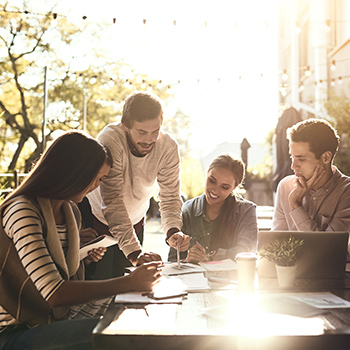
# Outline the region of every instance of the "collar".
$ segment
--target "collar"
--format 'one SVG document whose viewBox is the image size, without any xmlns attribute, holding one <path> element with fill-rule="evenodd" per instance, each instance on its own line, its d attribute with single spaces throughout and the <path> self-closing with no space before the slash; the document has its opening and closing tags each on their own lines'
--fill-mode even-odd
<svg viewBox="0 0 350 350">
<path fill-rule="evenodd" d="M 206 204 L 205 198 L 205 194 L 204 192 L 201 196 L 197 197 L 197 199 L 198 200 L 194 201 L 194 206 L 193 210 L 194 216 L 198 217 L 206 214 L 205 206 Z M 236 212 L 237 212 L 243 198 L 239 195 L 234 194 L 233 197 L 235 200 L 237 206 L 236 208 Z M 226 198 L 225 202 L 227 200 Z"/>
<path fill-rule="evenodd" d="M 341 177 L 342 175 L 336 166 L 332 165 L 332 175 L 325 185 L 322 187 L 315 191 L 309 191 L 315 193 L 319 191 L 323 191 L 328 192 L 332 191 L 333 189 L 336 185 L 338 181 Z"/>
</svg>

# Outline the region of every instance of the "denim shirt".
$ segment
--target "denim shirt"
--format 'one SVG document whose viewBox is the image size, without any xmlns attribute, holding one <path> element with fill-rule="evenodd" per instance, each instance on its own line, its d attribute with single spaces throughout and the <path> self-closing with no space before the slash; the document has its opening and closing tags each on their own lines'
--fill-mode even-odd
<svg viewBox="0 0 350 350">
<path fill-rule="evenodd" d="M 237 253 L 245 251 L 250 252 L 255 252 L 257 243 L 257 223 L 256 206 L 253 202 L 246 200 L 239 196 L 236 196 L 236 201 L 232 203 L 232 210 L 235 210 L 234 220 L 235 220 L 234 230 L 230 246 L 224 247 L 220 247 L 217 252 L 216 260 L 229 258 L 233 259 Z M 190 249 L 197 242 L 203 246 L 209 254 L 212 250 L 210 245 L 213 228 L 215 221 L 210 222 L 205 211 L 205 194 L 185 202 L 182 210 L 183 222 L 182 232 L 192 237 L 190 245 Z M 170 247 L 168 261 L 176 261 L 176 250 Z M 181 259 L 187 258 L 187 252 L 181 252 Z"/>
</svg>

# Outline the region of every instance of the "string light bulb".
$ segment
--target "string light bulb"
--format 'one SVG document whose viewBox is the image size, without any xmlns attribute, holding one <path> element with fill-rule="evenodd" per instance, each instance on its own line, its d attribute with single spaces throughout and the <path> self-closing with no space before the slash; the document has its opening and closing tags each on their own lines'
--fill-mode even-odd
<svg viewBox="0 0 350 350">
<path fill-rule="evenodd" d="M 305 71 L 305 76 L 310 77 L 312 73 L 311 74 L 310 66 L 307 66 L 306 70 Z"/>
<path fill-rule="evenodd" d="M 282 75 L 282 80 L 285 81 L 289 80 L 288 79 L 288 76 L 287 71 L 285 68 Z"/>
<path fill-rule="evenodd" d="M 331 71 L 335 71 L 336 69 L 336 61 L 334 60 L 332 60 L 332 63 L 330 69 Z"/>
<path fill-rule="evenodd" d="M 343 77 L 339 77 L 338 79 L 338 83 L 341 84 L 343 83 L 342 78 Z"/>
<path fill-rule="evenodd" d="M 287 91 L 286 88 L 282 87 L 280 90 L 281 95 L 284 97 L 287 95 Z"/>
</svg>

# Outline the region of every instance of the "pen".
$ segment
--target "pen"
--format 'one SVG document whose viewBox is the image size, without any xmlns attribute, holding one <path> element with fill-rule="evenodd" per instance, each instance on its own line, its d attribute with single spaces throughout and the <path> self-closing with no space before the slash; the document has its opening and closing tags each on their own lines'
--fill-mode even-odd
<svg viewBox="0 0 350 350">
<path fill-rule="evenodd" d="M 180 269 L 180 247 L 178 244 L 177 249 L 177 268 Z"/>
</svg>

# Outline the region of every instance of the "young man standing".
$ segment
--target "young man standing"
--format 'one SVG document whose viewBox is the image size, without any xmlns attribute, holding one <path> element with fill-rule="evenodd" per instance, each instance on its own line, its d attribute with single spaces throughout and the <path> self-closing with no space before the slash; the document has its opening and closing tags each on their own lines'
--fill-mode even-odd
<svg viewBox="0 0 350 350">
<path fill-rule="evenodd" d="M 150 200 L 159 186 L 160 207 L 162 224 L 168 244 L 175 248 L 179 246 L 181 250 L 187 250 L 190 238 L 181 232 L 182 222 L 181 212 L 182 202 L 180 195 L 179 156 L 178 145 L 169 135 L 161 131 L 161 127 L 163 120 L 163 111 L 161 102 L 156 95 L 144 92 L 135 92 L 126 99 L 123 110 L 121 123 L 113 123 L 106 126 L 96 138 L 108 148 L 111 153 L 113 161 L 111 171 L 98 189 L 90 193 L 88 197 L 92 210 L 93 215 L 94 227 L 99 234 L 110 232 L 118 241 L 119 249 L 113 249 L 113 256 L 111 260 L 114 270 L 118 271 L 112 275 L 120 275 L 129 261 L 134 265 L 153 260 L 161 260 L 160 255 L 153 253 L 143 253 L 142 249 L 144 218 L 149 206 Z M 108 261 L 105 256 L 100 263 Z"/>
<path fill-rule="evenodd" d="M 321 119 L 309 119 L 298 123 L 287 130 L 287 137 L 289 141 L 289 150 L 292 161 L 292 169 L 296 175 L 288 176 L 281 180 L 277 188 L 275 209 L 273 219 L 272 230 L 324 231 L 345 231 L 350 232 L 350 178 L 341 173 L 332 163 L 339 146 L 340 140 L 336 130 L 326 121 Z"/>
</svg>

